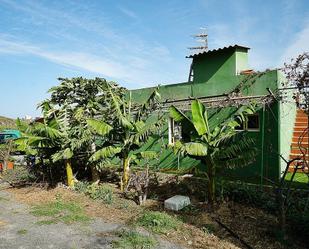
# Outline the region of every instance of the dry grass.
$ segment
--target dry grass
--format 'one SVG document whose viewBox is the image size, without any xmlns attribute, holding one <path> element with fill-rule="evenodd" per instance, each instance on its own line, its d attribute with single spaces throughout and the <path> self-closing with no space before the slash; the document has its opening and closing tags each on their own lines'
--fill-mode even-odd
<svg viewBox="0 0 309 249">
<path fill-rule="evenodd" d="M 271 236 L 269 232 L 271 224 L 276 224 L 275 216 L 269 215 L 258 209 L 230 202 L 221 205 L 214 214 L 210 214 L 202 210 L 202 205 L 198 203 L 193 207 L 177 213 L 178 220 L 182 220 L 180 229 L 170 231 L 159 236 L 175 243 L 191 248 L 197 248 L 204 249 L 208 248 L 223 249 L 245 248 L 239 241 L 217 223 L 215 220 L 219 220 L 240 236 L 244 240 L 255 249 L 263 248 L 274 249 L 285 248 Z M 104 204 L 98 201 L 92 200 L 86 196 L 67 189 L 61 188 L 50 189 L 50 190 L 31 187 L 18 189 L 11 189 L 10 192 L 14 194 L 17 200 L 30 205 L 35 205 L 55 201 L 58 195 L 64 200 L 77 202 L 85 209 L 85 214 L 91 217 L 99 217 L 109 222 L 125 224 L 129 225 L 133 223 L 147 211 L 163 211 L 162 202 L 152 200 L 148 200 L 145 206 L 141 207 L 134 202 L 123 198 L 120 192 L 115 185 L 111 184 L 110 185 L 114 193 L 114 200 L 112 204 Z M 303 248 L 298 246 L 292 248 Z M 169 213 L 174 216 L 175 213 Z"/>
</svg>

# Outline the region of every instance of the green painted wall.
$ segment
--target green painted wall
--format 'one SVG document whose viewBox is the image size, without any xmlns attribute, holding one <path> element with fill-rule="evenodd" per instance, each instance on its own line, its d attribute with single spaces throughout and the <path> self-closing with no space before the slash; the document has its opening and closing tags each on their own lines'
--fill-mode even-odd
<svg viewBox="0 0 309 249">
<path fill-rule="evenodd" d="M 174 84 L 160 86 L 159 91 L 163 101 L 170 100 L 184 99 L 190 96 L 195 97 L 202 97 L 226 94 L 238 88 L 242 94 L 246 96 L 257 95 L 268 95 L 267 87 L 274 92 L 279 86 L 283 76 L 279 74 L 277 70 L 269 71 L 251 76 L 236 75 L 236 70 L 246 70 L 248 61 L 246 50 L 225 49 L 194 58 L 193 62 L 194 78 L 193 82 L 189 82 Z M 293 116 L 292 111 L 288 116 L 284 117 L 279 113 L 285 112 L 289 107 L 283 104 L 279 104 L 275 102 L 269 107 L 262 108 L 258 111 L 260 119 L 260 132 L 253 131 L 247 132 L 247 136 L 255 138 L 258 152 L 255 162 L 248 166 L 235 170 L 225 170 L 221 173 L 230 177 L 243 178 L 249 181 L 260 181 L 265 182 L 266 180 L 261 178 L 261 173 L 263 173 L 263 177 L 273 180 L 278 180 L 280 175 L 280 161 L 278 152 L 288 153 L 287 147 L 290 142 L 291 132 L 292 126 L 289 120 Z M 175 167 L 174 168 L 186 169 L 192 166 L 200 165 L 200 162 L 188 157 L 182 157 L 178 158 L 168 146 L 168 126 L 166 122 L 165 126 L 158 134 L 151 139 L 143 149 L 154 149 L 160 152 L 160 157 L 150 163 L 162 169 Z M 132 96 L 135 101 L 141 103 L 146 100 L 154 88 L 145 88 L 143 89 L 132 90 Z M 283 129 L 287 129 L 288 135 L 283 134 Z M 168 114 L 166 114 L 166 121 L 168 120 Z M 282 118 L 282 123 L 277 121 Z M 265 128 L 262 131 L 263 123 Z M 264 139 L 264 146 L 261 145 Z"/>
<path fill-rule="evenodd" d="M 236 57 L 235 55 L 236 63 L 236 74 L 240 74 L 240 72 L 244 70 L 248 70 L 248 54 L 246 49 L 237 48 L 236 51 Z"/>
<path fill-rule="evenodd" d="M 296 107 L 295 102 L 293 98 L 293 90 L 289 90 L 284 92 L 284 98 L 282 102 L 280 102 L 279 111 L 279 132 L 280 148 L 279 153 L 288 161 L 291 148 L 291 143 L 293 134 L 294 124 L 296 116 Z M 278 71 L 278 87 L 280 88 L 282 83 L 286 83 L 286 79 L 282 72 Z M 284 171 L 286 167 L 286 163 L 282 160 L 280 160 L 280 174 Z"/>
</svg>

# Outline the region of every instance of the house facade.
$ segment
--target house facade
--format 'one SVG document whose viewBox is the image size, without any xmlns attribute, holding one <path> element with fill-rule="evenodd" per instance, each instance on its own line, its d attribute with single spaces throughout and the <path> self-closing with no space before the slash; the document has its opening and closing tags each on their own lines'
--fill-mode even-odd
<svg viewBox="0 0 309 249">
<path fill-rule="evenodd" d="M 292 149 L 295 134 L 294 129 L 297 110 L 291 91 L 280 91 L 287 80 L 280 70 L 268 70 L 264 72 L 255 72 L 248 67 L 248 57 L 249 47 L 236 45 L 202 52 L 188 56 L 192 61 L 188 82 L 164 85 L 158 87 L 162 100 L 162 111 L 166 113 L 166 121 L 161 131 L 150 139 L 144 148 L 159 151 L 159 157 L 150 163 L 162 170 L 169 170 L 173 169 L 184 170 L 189 169 L 193 166 L 199 168 L 203 167 L 198 160 L 186 156 L 174 155 L 171 145 L 178 139 L 182 139 L 183 127 L 172 120 L 168 114 L 168 107 L 172 105 L 176 106 L 184 111 L 189 110 L 191 101 L 196 98 L 202 101 L 211 114 L 209 120 L 210 124 L 214 126 L 227 118 L 238 106 L 253 103 L 257 104 L 256 114 L 249 116 L 248 121 L 238 130 L 245 130 L 247 136 L 254 139 L 257 150 L 257 156 L 252 164 L 234 170 L 221 170 L 220 174 L 255 182 L 276 181 L 280 178 L 282 172 L 287 165 L 281 158 L 289 159 L 294 156 Z M 137 102 L 142 103 L 155 88 L 150 88 L 131 90 L 132 98 Z"/>
</svg>

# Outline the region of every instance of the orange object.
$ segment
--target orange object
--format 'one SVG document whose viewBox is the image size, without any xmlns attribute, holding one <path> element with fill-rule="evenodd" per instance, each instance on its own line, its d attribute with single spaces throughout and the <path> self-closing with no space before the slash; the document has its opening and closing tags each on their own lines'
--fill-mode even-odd
<svg viewBox="0 0 309 249">
<path fill-rule="evenodd" d="M 14 163 L 12 162 L 8 162 L 7 165 L 7 169 L 13 169 L 14 167 Z"/>
</svg>

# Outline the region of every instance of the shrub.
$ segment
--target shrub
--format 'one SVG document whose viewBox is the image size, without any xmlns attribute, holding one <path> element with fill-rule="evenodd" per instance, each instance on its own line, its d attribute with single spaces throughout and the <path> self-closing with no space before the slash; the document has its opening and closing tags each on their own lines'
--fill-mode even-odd
<svg viewBox="0 0 309 249">
<path fill-rule="evenodd" d="M 105 203 L 107 204 L 111 204 L 113 201 L 113 193 L 112 189 L 108 185 L 100 184 L 101 185 L 95 184 L 96 183 L 91 184 L 87 182 L 77 182 L 74 187 L 75 191 L 86 194 L 88 196 L 92 199 L 97 200 L 101 200 Z"/>
<path fill-rule="evenodd" d="M 137 224 L 151 230 L 152 231 L 158 233 L 166 233 L 172 230 L 177 230 L 182 224 L 182 222 L 176 218 L 171 216 L 168 214 L 164 212 L 152 211 L 148 211 L 144 213 L 143 214 L 143 215 L 137 219 Z"/>
<path fill-rule="evenodd" d="M 86 193 L 87 191 L 88 186 L 89 188 L 90 183 L 81 181 L 79 181 L 75 183 L 74 186 L 74 190 L 80 193 Z"/>
<path fill-rule="evenodd" d="M 97 200 L 101 200 L 106 203 L 109 204 L 111 204 L 113 200 L 113 194 L 112 190 L 109 186 L 105 185 L 100 185 L 92 184 L 87 187 L 87 194 L 88 194 L 90 198 Z"/>
</svg>

